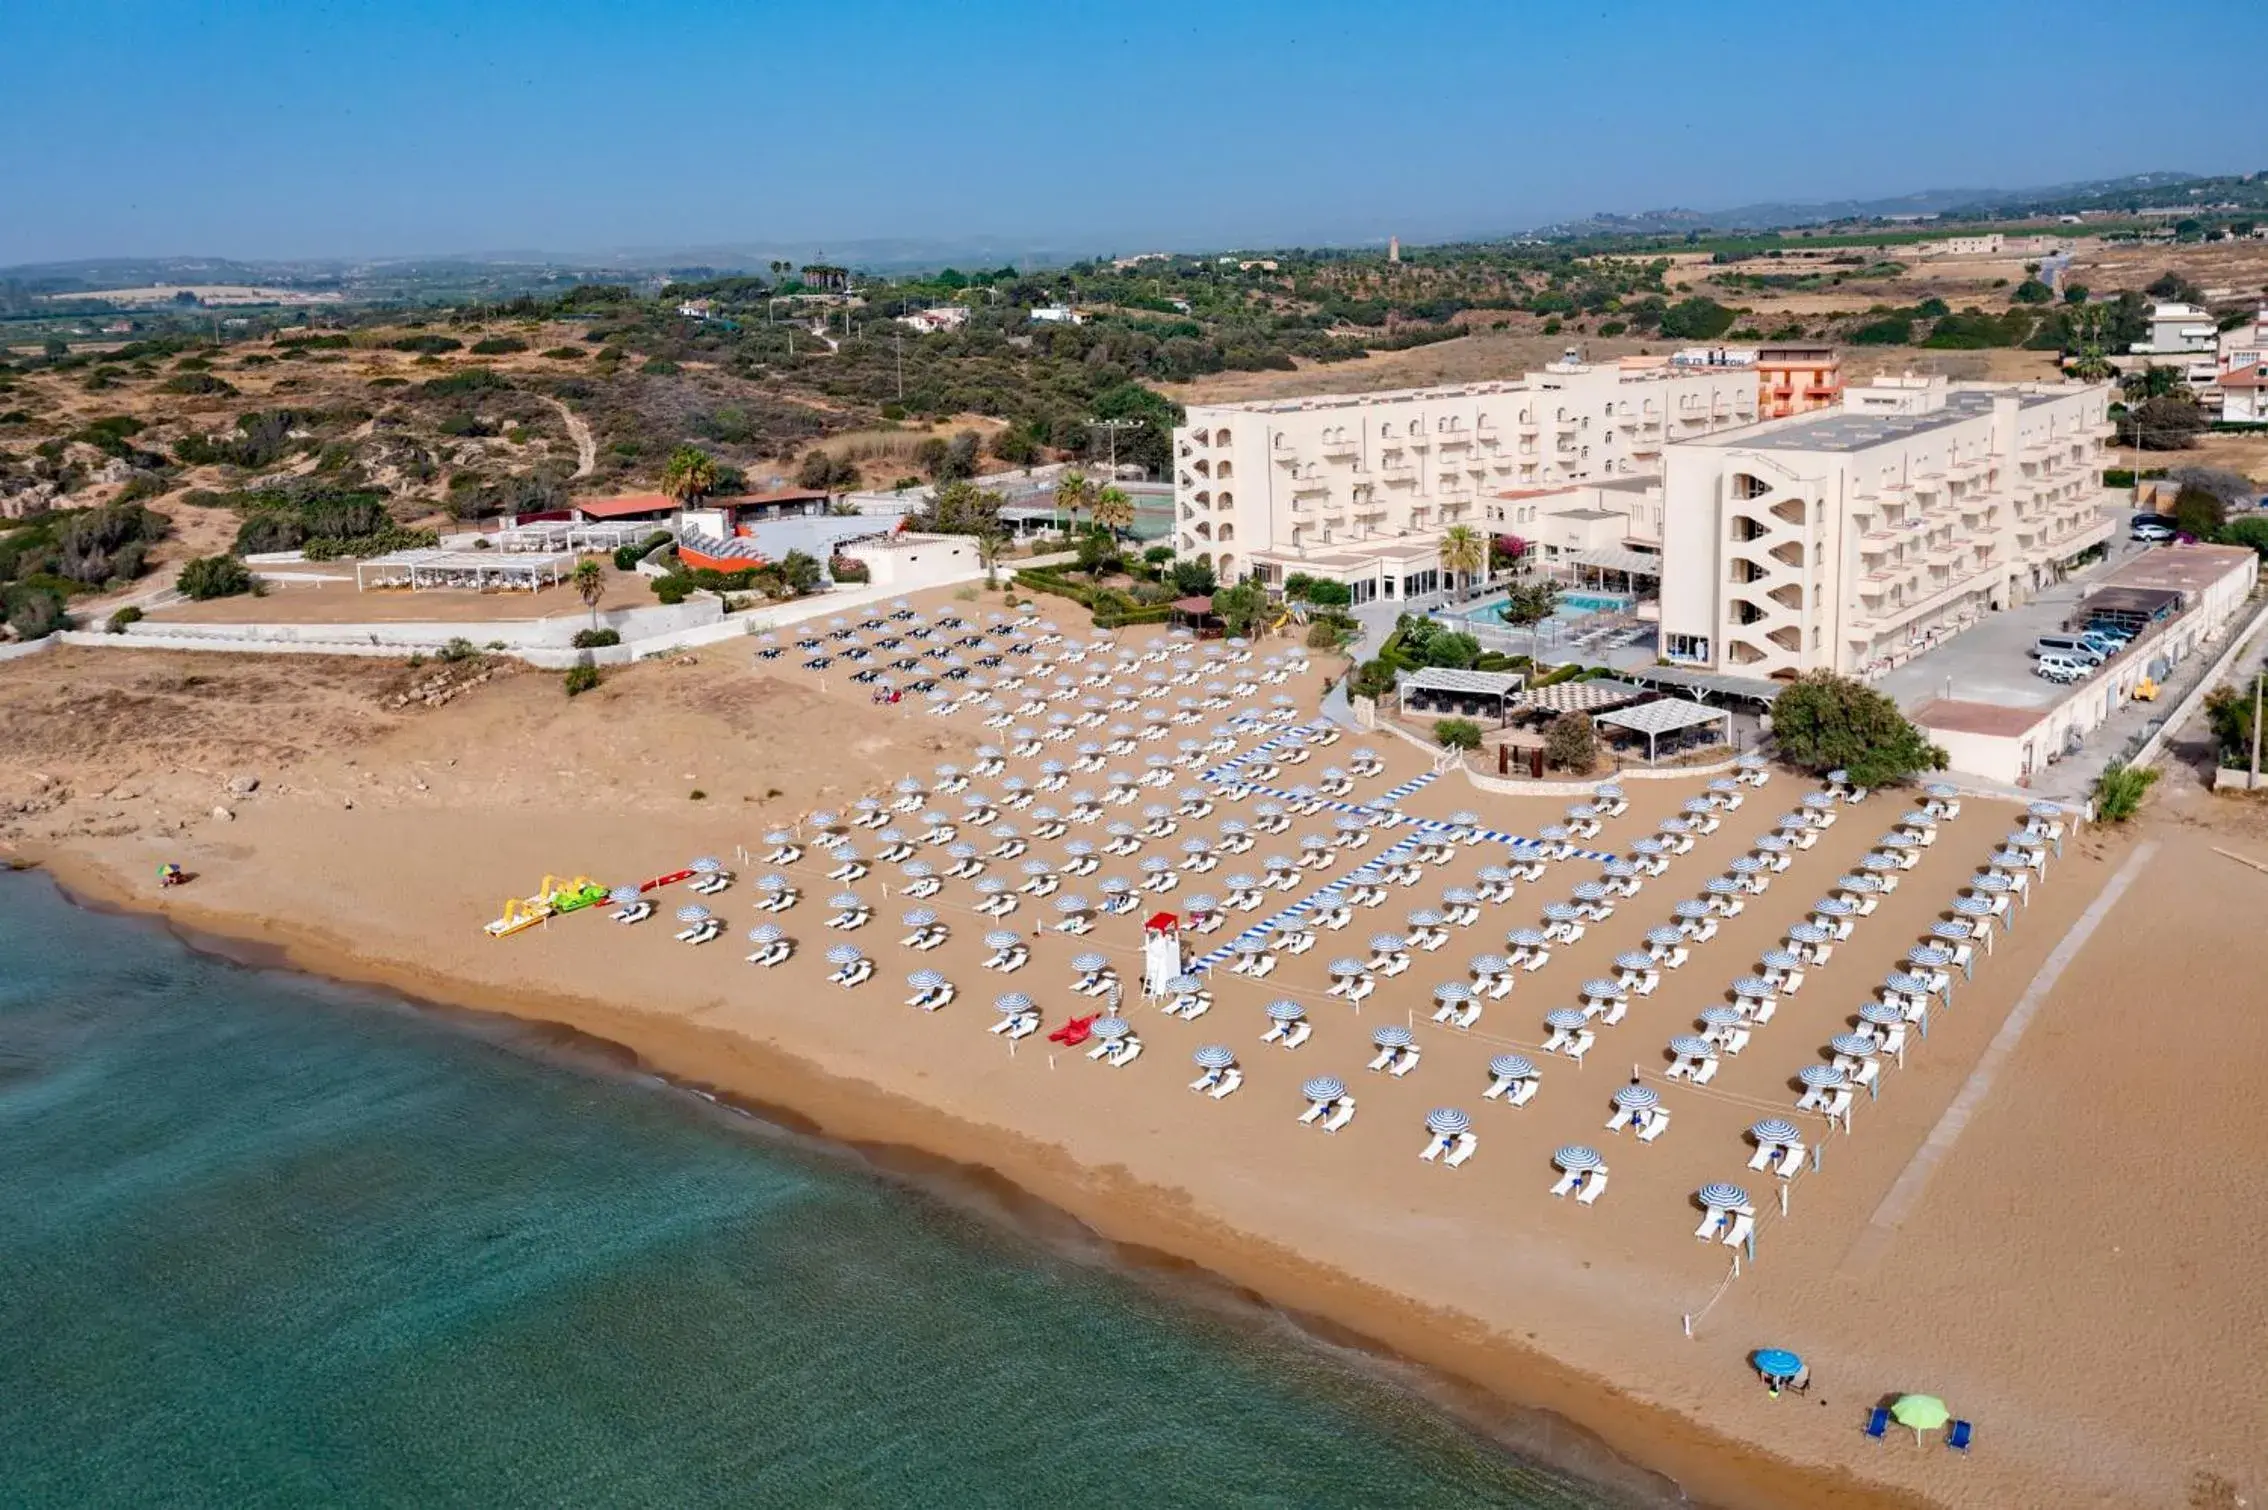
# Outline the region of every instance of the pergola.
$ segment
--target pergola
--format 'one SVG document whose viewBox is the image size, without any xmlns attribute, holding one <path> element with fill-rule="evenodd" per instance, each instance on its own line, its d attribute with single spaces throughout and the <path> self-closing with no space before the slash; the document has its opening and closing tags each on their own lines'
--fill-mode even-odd
<svg viewBox="0 0 2268 1510">
<path fill-rule="evenodd" d="M 581 523 L 565 521 L 540 521 L 505 527 L 493 537 L 494 549 L 511 553 L 593 552 L 610 551 L 626 545 L 642 543 L 656 527 L 646 523 Z"/>
<path fill-rule="evenodd" d="M 501 589 L 534 591 L 563 582 L 576 564 L 573 553 L 523 553 L 425 548 L 392 552 L 355 563 L 357 588 L 406 586 L 414 590 L 449 588 L 483 591 Z"/>
<path fill-rule="evenodd" d="M 1649 764 L 1656 761 L 1658 739 L 1663 735 L 1722 722 L 1724 743 L 1731 740 L 1731 715 L 1728 711 L 1681 699 L 1663 699 L 1633 707 L 1601 713 L 1595 722 L 1643 734 L 1648 738 Z"/>
<path fill-rule="evenodd" d="M 1514 700 L 1517 710 L 1557 714 L 1567 712 L 1593 713 L 1632 702 L 1649 695 L 1649 689 L 1630 682 L 1601 678 L 1570 680 L 1521 692 Z"/>
<path fill-rule="evenodd" d="M 1616 547 L 1604 547 L 1571 554 L 1562 558 L 1561 564 L 1572 569 L 1576 582 L 1582 584 L 1585 569 L 1593 573 L 1591 583 L 1606 591 L 1608 573 L 1618 574 L 1623 578 L 1622 589 L 1635 592 L 1640 577 L 1658 582 L 1662 574 L 1662 558 L 1659 554 Z"/>
<path fill-rule="evenodd" d="M 1525 679 L 1519 672 L 1487 672 L 1441 667 L 1426 667 L 1397 675 L 1397 692 L 1402 709 L 1407 712 L 1413 697 L 1466 700 L 1493 700 L 1497 705 L 1499 723 L 1503 723 L 1509 711 L 1508 700 L 1524 685 Z"/>
</svg>

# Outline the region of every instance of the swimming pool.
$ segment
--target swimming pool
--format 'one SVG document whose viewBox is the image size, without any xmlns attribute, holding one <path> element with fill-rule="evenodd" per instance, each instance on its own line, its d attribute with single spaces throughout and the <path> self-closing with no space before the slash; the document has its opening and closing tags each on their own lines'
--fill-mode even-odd
<svg viewBox="0 0 2268 1510">
<path fill-rule="evenodd" d="M 1630 611 L 1635 601 L 1631 595 L 1581 591 L 1564 591 L 1559 594 L 1553 619 L 1563 623 L 1598 613 L 1621 613 Z M 1500 611 L 1509 598 L 1497 596 L 1454 612 L 1454 616 L 1469 622 L 1501 623 Z"/>
</svg>

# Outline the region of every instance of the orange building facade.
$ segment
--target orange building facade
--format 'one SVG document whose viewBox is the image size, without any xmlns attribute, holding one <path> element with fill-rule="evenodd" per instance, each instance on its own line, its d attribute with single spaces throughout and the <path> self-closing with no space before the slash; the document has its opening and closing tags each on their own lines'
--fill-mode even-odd
<svg viewBox="0 0 2268 1510">
<path fill-rule="evenodd" d="M 1756 362 L 1759 384 L 1758 419 L 1781 418 L 1809 411 L 1834 407 L 1840 403 L 1843 390 L 1838 353 L 1833 346 L 1764 345 L 1757 349 Z"/>
</svg>

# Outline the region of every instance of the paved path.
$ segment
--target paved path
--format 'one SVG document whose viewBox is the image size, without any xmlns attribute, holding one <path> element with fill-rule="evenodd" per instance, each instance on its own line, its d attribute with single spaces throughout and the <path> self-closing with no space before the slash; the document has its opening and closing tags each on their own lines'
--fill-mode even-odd
<svg viewBox="0 0 2268 1510">
<path fill-rule="evenodd" d="M 2155 840 L 2140 844 L 2058 944 L 1980 1057 L 1977 1065 L 1878 1207 L 1844 1259 L 1844 1269 L 1862 1276 L 1878 1264 L 1903 1221 L 1919 1202 L 1935 1172 L 1984 1101 L 2032 1020 L 2065 972 L 2159 848 Z"/>
</svg>

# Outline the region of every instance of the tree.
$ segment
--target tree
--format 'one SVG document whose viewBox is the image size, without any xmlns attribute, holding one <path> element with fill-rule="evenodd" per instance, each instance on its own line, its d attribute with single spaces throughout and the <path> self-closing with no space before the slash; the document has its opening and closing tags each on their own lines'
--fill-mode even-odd
<svg viewBox="0 0 2268 1510">
<path fill-rule="evenodd" d="M 982 437 L 974 430 L 965 430 L 955 434 L 947 445 L 941 477 L 946 480 L 963 479 L 976 475 Z"/>
<path fill-rule="evenodd" d="M 1531 658 L 1537 647 L 1537 626 L 1554 613 L 1558 605 L 1558 584 L 1548 579 L 1538 579 L 1514 584 L 1498 616 L 1508 625 L 1531 628 Z"/>
<path fill-rule="evenodd" d="M 2130 404 L 2160 397 L 2189 397 L 2189 388 L 2181 372 L 2173 367 L 2149 363 L 2121 378 L 2121 393 Z"/>
<path fill-rule="evenodd" d="M 1060 474 L 1054 492 L 1055 507 L 1075 526 L 1081 513 L 1087 510 L 1095 500 L 1097 489 L 1083 472 L 1073 469 Z"/>
<path fill-rule="evenodd" d="M 1597 762 L 1600 744 L 1595 726 L 1589 716 L 1570 710 L 1555 717 L 1547 727 L 1545 738 L 1545 758 L 1552 767 L 1582 774 L 1590 771 Z"/>
<path fill-rule="evenodd" d="M 578 562 L 571 574 L 570 581 L 577 594 L 590 611 L 592 629 L 597 629 L 597 607 L 607 589 L 604 569 L 595 557 L 585 557 Z"/>
<path fill-rule="evenodd" d="M 986 570 L 986 584 L 988 589 L 997 588 L 997 567 L 1012 545 L 1008 536 L 997 532 L 987 532 L 976 535 L 976 550 Z"/>
<path fill-rule="evenodd" d="M 1098 527 L 1089 529 L 1078 537 L 1076 569 L 1092 577 L 1099 577 L 1115 571 L 1120 565 L 1116 541 L 1108 532 Z"/>
<path fill-rule="evenodd" d="M 951 448 L 945 440 L 939 437 L 931 436 L 918 443 L 912 454 L 912 461 L 916 468 L 932 480 L 948 480 L 946 474 L 951 462 Z"/>
<path fill-rule="evenodd" d="M 2246 475 L 2225 467 L 2205 465 L 2190 465 L 2168 469 L 2166 479 L 2178 489 L 2196 487 L 2212 493 L 2229 509 L 2250 508 L 2257 488 Z"/>
<path fill-rule="evenodd" d="M 190 559 L 184 562 L 177 575 L 176 588 L 186 596 L 198 602 L 253 591 L 254 581 L 250 572 L 241 560 L 228 554 Z"/>
<path fill-rule="evenodd" d="M 1524 561 L 1530 550 L 1529 543 L 1516 535 L 1500 534 L 1491 538 L 1489 552 L 1489 570 L 1493 573 L 1515 569 Z"/>
<path fill-rule="evenodd" d="M 1441 568 L 1452 577 L 1453 591 L 1461 593 L 1471 580 L 1484 574 L 1489 566 L 1489 546 L 1487 540 L 1472 527 L 1460 524 L 1447 527 L 1439 543 L 1438 552 Z"/>
<path fill-rule="evenodd" d="M 2200 541 L 2211 541 L 2217 539 L 2226 521 L 2226 509 L 2220 498 L 2205 489 L 2187 485 L 2177 493 L 2173 514 L 2176 530 Z"/>
<path fill-rule="evenodd" d="M 664 468 L 662 486 L 663 492 L 683 505 L 691 506 L 715 490 L 718 478 L 716 464 L 706 453 L 694 447 L 681 446 L 672 454 Z"/>
<path fill-rule="evenodd" d="M 2089 288 L 2085 284 L 2071 283 L 2065 285 L 2063 300 L 2068 305 L 2076 306 L 2085 304 L 2089 295 Z"/>
<path fill-rule="evenodd" d="M 1890 698 L 1854 680 L 1829 672 L 1810 672 L 1799 677 L 1777 696 L 1772 707 L 1773 732 L 1784 760 L 1819 775 L 1834 769 L 1846 770 L 1855 784 L 1871 787 L 1890 785 L 1921 771 L 1942 769 L 1947 761 L 1943 750 L 1931 745 Z"/>
<path fill-rule="evenodd" d="M 2235 519 L 2224 525 L 2219 535 L 2220 543 L 2249 547 L 2268 560 L 2268 517 L 2253 515 Z"/>
<path fill-rule="evenodd" d="M 1095 494 L 1091 507 L 1091 513 L 1095 523 L 1115 535 L 1131 530 L 1136 512 L 1131 498 L 1125 491 L 1114 485 L 1106 485 Z"/>
<path fill-rule="evenodd" d="M 909 527 L 927 533 L 970 535 L 1001 534 L 999 511 L 1006 499 L 998 491 L 980 488 L 966 479 L 943 484 L 936 489 L 929 507 L 909 517 Z"/>
<path fill-rule="evenodd" d="M 779 564 L 779 572 L 784 585 L 796 596 L 807 596 L 818 590 L 824 579 L 820 563 L 812 556 L 799 550 L 790 550 Z"/>
<path fill-rule="evenodd" d="M 1477 749 L 1483 741 L 1483 730 L 1472 720 L 1452 717 L 1438 720 L 1432 725 L 1435 741 L 1444 748 L 1461 752 Z"/>
<path fill-rule="evenodd" d="M 2037 305 L 2051 303 L 2055 295 L 2049 286 L 2035 278 L 2027 278 L 2012 291 L 2011 297 L 2014 303 Z"/>
<path fill-rule="evenodd" d="M 1478 640 L 1470 634 L 1459 632 L 1437 632 L 1424 642 L 1423 651 L 1425 663 L 1430 666 L 1463 670 L 1472 669 L 1482 653 Z"/>
<path fill-rule="evenodd" d="M 1184 596 L 1210 596 L 1219 586 L 1213 569 L 1209 562 L 1202 560 L 1179 560 L 1174 562 L 1170 570 L 1170 579 L 1176 592 Z"/>
<path fill-rule="evenodd" d="M 1351 695 L 1377 700 L 1394 690 L 1396 684 L 1394 668 L 1380 658 L 1358 664 L 1348 685 Z"/>
<path fill-rule="evenodd" d="M 1231 636 L 1250 637 L 1267 606 L 1266 591 L 1255 583 L 1245 583 L 1217 590 L 1212 596 L 1212 609 Z"/>
<path fill-rule="evenodd" d="M 859 466 L 847 457 L 839 457 L 823 449 L 813 449 L 803 457 L 797 469 L 797 484 L 803 488 L 833 492 L 855 487 L 860 480 Z"/>
<path fill-rule="evenodd" d="M 2143 292 L 2156 299 L 2192 303 L 2202 303 L 2203 292 L 2195 283 L 2170 269 L 2145 287 Z"/>
<path fill-rule="evenodd" d="M 2152 397 L 2125 410 L 2116 420 L 2119 444 L 2146 450 L 2171 450 L 2192 447 L 2205 424 L 2202 412 L 2194 399 L 2185 395 Z"/>
<path fill-rule="evenodd" d="M 1670 339 L 1715 339 L 1731 328 L 1737 319 L 1736 312 L 1706 297 L 1694 296 L 1669 306 L 1663 313 L 1660 325 L 1660 336 Z"/>
<path fill-rule="evenodd" d="M 2152 766 L 2135 767 L 2122 762 L 2113 762 L 2101 772 L 2094 789 L 2095 815 L 2098 820 L 2111 823 L 2124 823 L 2137 814 L 2145 796 L 2161 774 Z"/>
</svg>

